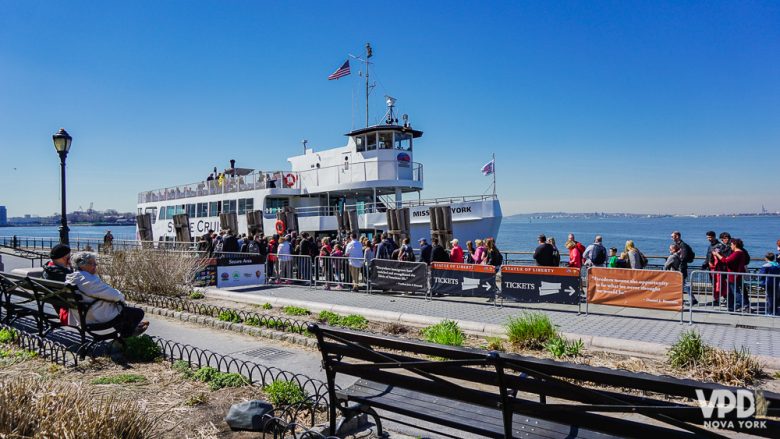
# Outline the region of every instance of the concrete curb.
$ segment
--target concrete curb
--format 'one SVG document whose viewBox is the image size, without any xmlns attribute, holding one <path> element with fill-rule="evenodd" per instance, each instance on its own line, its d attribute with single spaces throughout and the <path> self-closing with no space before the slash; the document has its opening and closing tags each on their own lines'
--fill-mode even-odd
<svg viewBox="0 0 780 439">
<path fill-rule="evenodd" d="M 403 313 L 365 308 L 306 301 L 254 294 L 253 295 L 211 288 L 204 291 L 210 297 L 224 299 L 241 303 L 260 304 L 269 303 L 274 306 L 297 306 L 306 308 L 313 312 L 318 312 L 325 310 L 341 314 L 359 314 L 370 320 L 392 323 L 400 323 L 420 327 L 427 326 L 441 322 L 444 318 L 414 314 Z M 581 339 L 586 348 L 630 355 L 649 357 L 664 357 L 670 346 L 663 344 L 616 338 L 572 333 L 561 333 L 564 337 L 575 340 Z M 473 335 L 488 336 L 505 336 L 505 327 L 500 325 L 464 320 L 455 320 L 465 332 Z M 753 356 L 769 370 L 780 370 L 780 358 L 758 355 Z"/>
</svg>

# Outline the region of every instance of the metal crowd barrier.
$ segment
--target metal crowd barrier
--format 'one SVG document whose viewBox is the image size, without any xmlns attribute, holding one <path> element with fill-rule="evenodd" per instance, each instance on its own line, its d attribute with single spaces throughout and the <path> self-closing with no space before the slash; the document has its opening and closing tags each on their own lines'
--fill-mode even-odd
<svg viewBox="0 0 780 439">
<path fill-rule="evenodd" d="M 368 264 L 365 258 L 357 258 L 326 256 L 318 256 L 315 263 L 316 271 L 315 287 L 318 285 L 325 285 L 326 290 L 333 286 L 337 288 L 352 289 L 364 289 L 369 290 L 368 278 L 369 280 Z M 355 267 L 357 270 L 350 268 L 359 263 L 361 267 Z M 357 280 L 353 277 L 356 273 Z"/>
<path fill-rule="evenodd" d="M 743 316 L 776 316 L 780 315 L 779 307 L 780 303 L 780 275 L 694 270 L 689 275 L 689 301 L 689 321 L 693 323 L 693 311 L 732 314 Z"/>
<path fill-rule="evenodd" d="M 308 255 L 290 255 L 282 254 L 277 256 L 275 279 L 276 283 L 296 284 L 309 285 L 313 285 L 313 259 Z"/>
</svg>

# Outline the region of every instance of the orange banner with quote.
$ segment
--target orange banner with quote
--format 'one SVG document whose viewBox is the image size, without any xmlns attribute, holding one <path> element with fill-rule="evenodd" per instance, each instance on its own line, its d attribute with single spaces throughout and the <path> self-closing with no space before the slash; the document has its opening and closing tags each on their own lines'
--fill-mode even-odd
<svg viewBox="0 0 780 439">
<path fill-rule="evenodd" d="M 594 268 L 588 270 L 587 303 L 592 304 L 599 304 L 617 306 L 675 311 L 683 311 L 683 282 L 682 273 L 673 271 L 642 270 L 601 268 Z"/>
</svg>

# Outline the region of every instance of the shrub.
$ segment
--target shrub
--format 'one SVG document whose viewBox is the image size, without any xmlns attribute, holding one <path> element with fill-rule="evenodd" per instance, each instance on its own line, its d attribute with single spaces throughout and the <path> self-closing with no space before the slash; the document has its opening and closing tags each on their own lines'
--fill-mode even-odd
<svg viewBox="0 0 780 439">
<path fill-rule="evenodd" d="M 184 377 L 188 378 L 192 378 L 194 374 L 193 370 L 187 362 L 182 360 L 178 360 L 173 363 L 171 367 L 175 370 L 181 373 Z"/>
<path fill-rule="evenodd" d="M 365 329 L 368 325 L 368 320 L 361 315 L 353 314 L 354 315 L 349 315 L 341 319 L 340 325 L 345 327 L 358 330 Z"/>
<path fill-rule="evenodd" d="M 134 249 L 136 250 L 115 251 L 109 256 L 101 260 L 101 273 L 105 276 L 105 280 L 115 288 L 127 292 L 150 293 L 179 297 L 189 295 L 194 283 L 195 274 L 204 268 L 203 259 L 190 253 L 152 249 Z"/>
<path fill-rule="evenodd" d="M 201 299 L 205 298 L 205 294 L 202 293 L 197 291 L 194 291 L 190 293 L 189 298 L 195 300 Z"/>
<path fill-rule="evenodd" d="M 283 331 L 290 325 L 282 319 L 270 318 L 267 322 L 266 326 L 269 328 L 273 329 L 277 329 L 281 331 Z"/>
<path fill-rule="evenodd" d="M 220 372 L 214 377 L 215 378 L 208 383 L 211 390 L 217 390 L 222 388 L 231 387 L 240 387 L 249 384 L 249 380 L 242 375 L 237 373 L 224 373 Z"/>
<path fill-rule="evenodd" d="M 503 344 L 503 339 L 499 337 L 486 337 L 486 349 L 494 351 L 505 351 Z"/>
<path fill-rule="evenodd" d="M 742 386 L 753 384 L 757 378 L 763 377 L 764 373 L 761 364 L 752 356 L 746 348 L 742 348 L 738 350 L 727 351 L 719 349 L 710 349 L 705 356 L 705 362 L 706 366 L 703 371 L 707 377 L 716 382 L 733 385 Z"/>
<path fill-rule="evenodd" d="M 286 306 L 281 309 L 286 314 L 295 316 L 299 316 L 308 315 L 312 313 L 308 310 L 304 308 L 295 306 Z"/>
<path fill-rule="evenodd" d="M 307 393 L 296 381 L 276 380 L 263 388 L 263 389 L 272 404 L 276 407 L 291 405 L 300 403 L 304 401 L 309 397 Z"/>
<path fill-rule="evenodd" d="M 242 319 L 236 311 L 230 310 L 224 310 L 219 313 L 218 318 L 219 320 L 228 322 L 237 323 L 241 323 Z"/>
<path fill-rule="evenodd" d="M 266 303 L 262 305 L 262 307 L 264 310 L 268 310 L 272 309 L 272 305 L 270 303 Z"/>
<path fill-rule="evenodd" d="M 557 337 L 558 333 L 548 316 L 541 313 L 531 312 L 533 313 L 525 313 L 518 317 L 514 318 L 510 318 L 507 324 L 507 334 L 510 342 L 521 347 L 532 349 L 539 349 L 545 346 L 548 341 Z"/>
<path fill-rule="evenodd" d="M 152 437 L 155 418 L 151 417 L 134 402 L 116 399 L 110 394 L 97 397 L 89 392 L 86 386 L 27 378 L 0 381 L 0 437 L 46 437 L 92 439 L 101 439 L 109 437 L 128 439 L 139 439 Z"/>
<path fill-rule="evenodd" d="M 130 361 L 147 362 L 155 360 L 163 354 L 160 347 L 149 335 L 142 335 L 137 337 L 130 337 L 125 339 L 126 345 L 123 352 L 125 357 Z"/>
<path fill-rule="evenodd" d="M 465 335 L 459 327 L 456 321 L 449 320 L 444 320 L 441 322 L 423 329 L 421 333 L 427 341 L 440 344 L 454 346 L 461 346 L 465 339 Z"/>
<path fill-rule="evenodd" d="M 341 322 L 341 317 L 337 314 L 326 310 L 322 310 L 317 318 L 322 322 L 332 325 L 339 325 Z"/>
<path fill-rule="evenodd" d="M 243 323 L 250 326 L 255 326 L 257 327 L 262 326 L 261 320 L 259 317 L 253 316 L 249 316 Z"/>
<path fill-rule="evenodd" d="M 579 356 L 584 345 L 581 339 L 574 341 L 570 341 L 561 336 L 557 336 L 550 340 L 545 344 L 545 348 L 556 358 L 569 357 L 574 357 Z"/>
<path fill-rule="evenodd" d="M 91 383 L 95 385 L 112 384 L 119 384 L 146 382 L 146 379 L 144 376 L 136 374 L 120 374 L 120 375 L 101 377 L 92 380 Z"/>
<path fill-rule="evenodd" d="M 14 341 L 16 337 L 16 333 L 13 329 L 7 328 L 3 328 L 0 332 L 0 343 L 7 343 L 12 342 Z"/>
<path fill-rule="evenodd" d="M 212 367 L 206 366 L 200 368 L 194 372 L 193 377 L 196 380 L 207 383 L 213 380 L 220 372 L 216 369 Z"/>
<path fill-rule="evenodd" d="M 667 354 L 668 360 L 671 366 L 677 368 L 689 368 L 701 364 L 708 352 L 711 348 L 704 343 L 699 332 L 691 330 L 680 334 L 677 341 L 671 346 Z"/>
<path fill-rule="evenodd" d="M 221 372 L 214 368 L 206 366 L 199 369 L 192 374 L 192 378 L 208 384 L 211 390 L 216 390 L 227 387 L 239 387 L 249 384 L 249 381 L 242 375 L 235 373 L 227 373 Z"/>
</svg>

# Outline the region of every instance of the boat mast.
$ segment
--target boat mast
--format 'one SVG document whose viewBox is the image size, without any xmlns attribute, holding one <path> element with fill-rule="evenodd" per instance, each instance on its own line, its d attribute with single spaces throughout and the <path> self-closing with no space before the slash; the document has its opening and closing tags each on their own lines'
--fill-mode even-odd
<svg viewBox="0 0 780 439">
<path fill-rule="evenodd" d="M 365 85 L 365 93 L 366 101 L 365 99 L 366 107 L 365 111 L 366 113 L 366 127 L 370 126 L 369 125 L 369 95 L 370 91 L 369 78 L 369 58 L 372 57 L 372 49 L 370 43 L 366 43 L 365 71 L 366 72 L 365 77 L 366 80 Z"/>
</svg>

